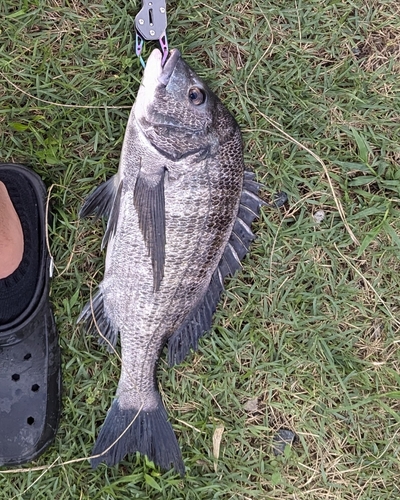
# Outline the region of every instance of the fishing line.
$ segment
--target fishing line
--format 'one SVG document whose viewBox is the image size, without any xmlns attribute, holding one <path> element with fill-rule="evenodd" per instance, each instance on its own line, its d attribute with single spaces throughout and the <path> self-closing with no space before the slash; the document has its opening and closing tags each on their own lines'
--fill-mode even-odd
<svg viewBox="0 0 400 500">
<path fill-rule="evenodd" d="M 131 427 L 138 417 L 143 408 L 144 404 L 143 402 L 141 406 L 137 412 L 132 420 L 118 438 L 104 451 L 100 454 L 80 458 L 71 460 L 57 464 L 54 463 L 60 459 L 59 456 L 51 465 L 41 466 L 26 468 L 12 469 L 1 471 L 0 470 L 0 474 L 6 474 L 26 472 L 39 471 L 45 471 L 40 476 L 35 482 L 39 479 L 49 470 L 54 468 L 81 462 L 101 457 L 101 456 L 109 451 L 123 436 Z"/>
<path fill-rule="evenodd" d="M 0 75 L 11 85 L 17 90 L 24 95 L 40 102 L 60 107 L 68 108 L 87 109 L 130 109 L 133 107 L 127 105 L 119 106 L 95 105 L 97 106 L 91 105 L 76 105 L 59 103 L 51 101 L 46 100 L 33 95 L 28 92 L 23 90 L 10 80 L 7 77 L 4 73 L 0 71 Z"/>
</svg>

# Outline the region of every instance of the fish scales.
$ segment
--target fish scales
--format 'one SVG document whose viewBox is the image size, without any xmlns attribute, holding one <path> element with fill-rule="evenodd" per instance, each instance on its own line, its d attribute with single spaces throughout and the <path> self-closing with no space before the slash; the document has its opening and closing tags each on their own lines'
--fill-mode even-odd
<svg viewBox="0 0 400 500">
<path fill-rule="evenodd" d="M 237 209 L 243 174 L 240 169 L 226 168 L 230 165 L 218 157 L 190 163 L 189 157 L 177 162 L 167 161 L 160 153 L 151 156 L 151 161 L 163 164 L 170 173 L 167 179 L 165 193 L 166 237 L 166 256 L 164 276 L 158 293 L 153 293 L 153 273 L 143 240 L 136 236 L 140 233 L 137 213 L 132 204 L 132 184 L 125 189 L 121 206 L 121 219 L 118 225 L 119 236 L 114 241 L 107 267 L 113 270 L 102 287 L 106 313 L 120 331 L 122 342 L 122 370 L 118 393 L 122 407 L 133 406 L 138 409 L 143 404 L 143 410 L 152 409 L 155 405 L 153 377 L 155 363 L 158 359 L 159 351 L 167 338 L 205 293 L 212 273 L 219 261 L 226 242 L 231 232 L 233 220 L 232 215 Z M 139 165 L 138 151 L 134 150 L 126 159 L 122 154 L 121 165 Z M 136 366 L 135 372 L 124 369 L 129 366 Z M 123 168 L 122 175 L 126 178 L 130 173 Z M 132 137 L 137 138 L 137 131 L 131 130 Z M 184 175 L 190 165 L 190 175 Z M 226 189 L 230 185 L 236 189 Z"/>
<path fill-rule="evenodd" d="M 94 301 L 83 310 L 81 318 L 91 325 L 93 310 L 96 322 L 110 344 L 115 345 L 118 334 L 121 338 L 122 367 L 116 396 L 97 439 L 93 453 L 103 455 L 92 460 L 93 467 L 102 461 L 109 465 L 119 462 L 128 453 L 139 451 L 163 468 L 175 467 L 182 474 L 184 467 L 179 448 L 157 389 L 156 366 L 162 349 L 168 340 L 178 360 L 185 357 L 190 348 L 196 348 L 198 338 L 210 328 L 211 318 L 223 287 L 222 280 L 227 273 L 220 263 L 225 261 L 230 275 L 239 267 L 238 240 L 246 253 L 253 236 L 248 224 L 239 218 L 240 209 L 253 209 L 255 217 L 261 204 L 256 183 L 245 179 L 241 135 L 236 122 L 219 100 L 186 64 L 177 50 L 172 52 L 165 66 L 161 68 L 161 53 L 156 49 L 150 56 L 137 99 L 131 111 L 125 136 L 118 173 L 90 195 L 81 210 L 82 217 L 92 213 L 109 216 L 105 241 L 107 248 L 105 275 Z M 245 229 L 238 235 L 235 229 L 238 220 Z M 243 196 L 244 192 L 254 201 L 245 203 Z"/>
</svg>

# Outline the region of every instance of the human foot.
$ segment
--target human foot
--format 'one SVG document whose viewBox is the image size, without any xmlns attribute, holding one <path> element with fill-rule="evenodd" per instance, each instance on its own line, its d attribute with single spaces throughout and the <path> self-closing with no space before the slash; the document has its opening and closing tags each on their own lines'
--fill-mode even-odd
<svg viewBox="0 0 400 500">
<path fill-rule="evenodd" d="M 24 248 L 23 232 L 20 220 L 9 196 L 6 186 L 0 180 L 0 279 L 3 279 L 12 274 L 18 267 L 22 260 Z"/>
</svg>

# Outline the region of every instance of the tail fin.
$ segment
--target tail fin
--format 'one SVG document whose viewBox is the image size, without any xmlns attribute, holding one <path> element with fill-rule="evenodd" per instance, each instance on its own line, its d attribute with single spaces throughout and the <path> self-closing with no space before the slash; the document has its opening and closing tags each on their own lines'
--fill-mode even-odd
<svg viewBox="0 0 400 500">
<path fill-rule="evenodd" d="M 133 453 L 137 451 L 146 456 L 162 469 L 168 470 L 172 467 L 183 476 L 186 473 L 179 446 L 171 425 L 167 419 L 167 414 L 160 399 L 157 407 L 151 411 L 132 409 L 124 409 L 120 407 L 118 398 L 116 398 L 108 412 L 104 423 L 101 429 L 93 450 L 92 455 L 105 454 L 99 457 L 91 459 L 91 464 L 94 469 L 102 462 L 110 466 L 117 464 L 129 453 Z"/>
</svg>

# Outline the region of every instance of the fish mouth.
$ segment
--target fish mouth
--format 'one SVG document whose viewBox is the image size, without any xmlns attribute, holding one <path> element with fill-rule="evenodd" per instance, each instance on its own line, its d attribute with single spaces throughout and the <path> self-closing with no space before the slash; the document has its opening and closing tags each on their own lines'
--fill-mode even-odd
<svg viewBox="0 0 400 500">
<path fill-rule="evenodd" d="M 178 49 L 172 49 L 169 53 L 166 61 L 162 69 L 161 73 L 158 77 L 158 82 L 166 87 L 174 71 L 178 61 L 180 59 L 181 55 Z"/>
</svg>

